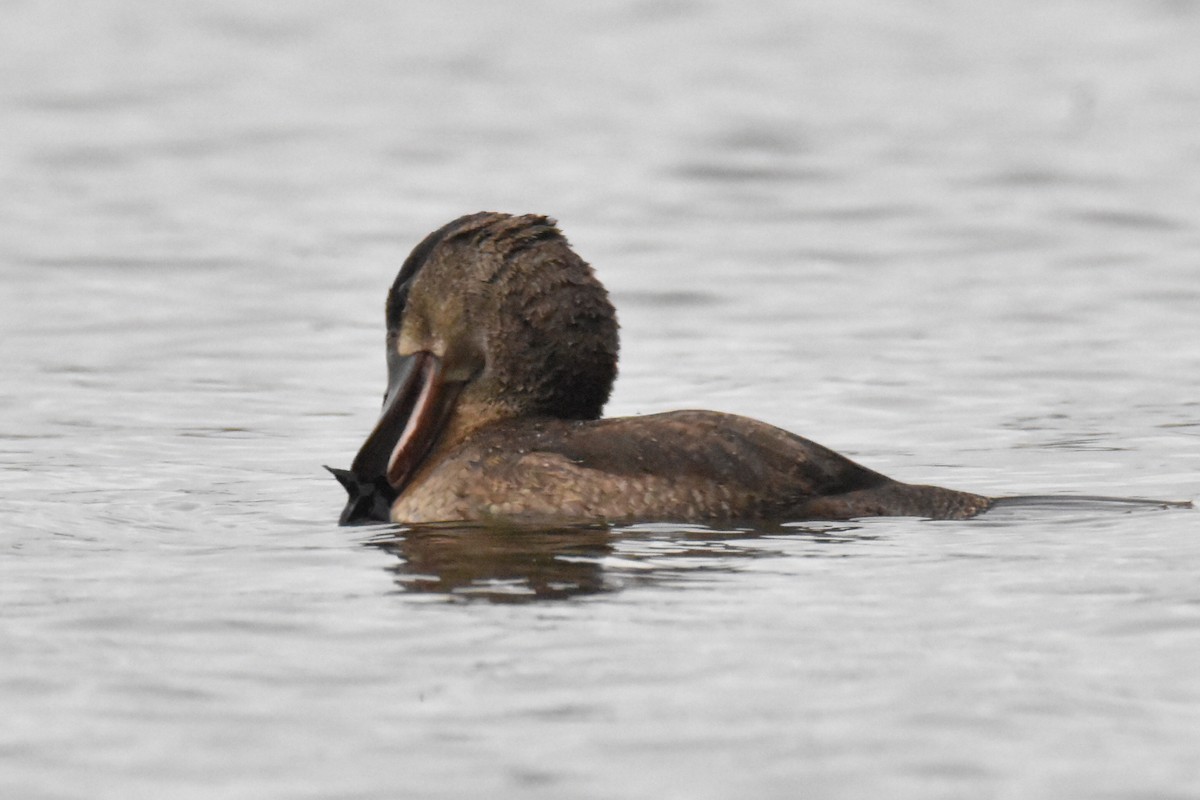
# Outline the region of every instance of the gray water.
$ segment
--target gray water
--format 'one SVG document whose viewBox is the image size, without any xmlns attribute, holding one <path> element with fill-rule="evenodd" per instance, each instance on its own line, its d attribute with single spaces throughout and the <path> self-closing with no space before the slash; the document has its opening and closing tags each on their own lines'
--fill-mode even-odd
<svg viewBox="0 0 1200 800">
<path fill-rule="evenodd" d="M 383 385 L 382 300 L 398 265 L 425 232 L 477 209 L 551 213 L 613 292 L 623 327 L 622 372 L 609 414 L 701 406 L 756 416 L 819 441 L 898 478 L 984 492 L 1197 498 L 1200 462 L 1200 2 L 622 2 L 590 6 L 544 2 L 6 2 L 0 4 L 0 731 L 0 796 L 7 798 L 775 798 L 1200 798 L 1200 511 L 1101 505 L 1011 507 L 965 523 L 894 519 L 722 531 L 656 525 L 568 532 L 336 527 L 344 493 L 319 465 L 346 466 L 376 416 Z"/>
</svg>

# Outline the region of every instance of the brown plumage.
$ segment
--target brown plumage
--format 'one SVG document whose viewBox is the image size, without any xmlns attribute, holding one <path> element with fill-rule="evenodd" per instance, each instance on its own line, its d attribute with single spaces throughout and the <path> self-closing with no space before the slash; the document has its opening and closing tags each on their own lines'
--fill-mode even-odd
<svg viewBox="0 0 1200 800">
<path fill-rule="evenodd" d="M 481 213 L 460 218 L 427 236 L 407 259 L 389 293 L 387 305 L 389 385 L 381 421 L 361 449 L 350 471 L 333 470 L 350 494 L 342 523 L 389 518 L 397 522 L 488 520 L 538 523 L 843 519 L 887 514 L 960 519 L 986 510 L 991 500 L 974 494 L 897 482 L 801 437 L 749 418 L 707 411 L 683 411 L 639 417 L 599 419 L 616 374 L 618 342 L 616 317 L 602 284 L 547 217 Z"/>
</svg>

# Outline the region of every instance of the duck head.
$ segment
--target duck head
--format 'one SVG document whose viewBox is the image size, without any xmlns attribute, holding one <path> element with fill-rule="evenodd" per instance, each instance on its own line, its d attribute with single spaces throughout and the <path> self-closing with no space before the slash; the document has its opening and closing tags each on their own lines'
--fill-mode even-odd
<svg viewBox="0 0 1200 800">
<path fill-rule="evenodd" d="M 516 216 L 487 212 L 461 217 L 427 236 L 406 259 L 388 294 L 386 306 L 388 384 L 379 421 L 359 451 L 350 470 L 331 470 L 351 495 L 341 517 L 341 524 L 389 519 L 392 502 L 401 494 L 424 461 L 439 446 L 453 445 L 484 425 L 516 417 L 599 418 L 616 376 L 618 341 L 616 313 L 590 266 L 574 253 L 552 219 L 534 215 Z"/>
</svg>

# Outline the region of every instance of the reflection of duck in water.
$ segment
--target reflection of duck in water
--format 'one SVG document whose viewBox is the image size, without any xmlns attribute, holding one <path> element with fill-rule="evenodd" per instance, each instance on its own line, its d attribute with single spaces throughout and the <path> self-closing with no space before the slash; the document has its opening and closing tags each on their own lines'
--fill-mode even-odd
<svg viewBox="0 0 1200 800">
<path fill-rule="evenodd" d="M 380 420 L 348 470 L 333 470 L 351 495 L 340 521 L 391 520 L 401 522 L 501 520 L 559 523 L 578 521 L 708 521 L 738 519 L 836 519 L 890 515 L 964 519 L 987 508 L 992 501 L 976 494 L 897 482 L 799 436 L 748 418 L 708 411 L 681 411 L 638 417 L 599 419 L 615 378 L 618 346 L 617 321 L 604 288 L 547 217 L 482 213 L 460 218 L 427 236 L 405 261 L 389 293 L 386 307 L 389 383 Z"/>
<path fill-rule="evenodd" d="M 632 561 L 638 568 L 613 571 L 606 561 L 616 550 L 616 540 L 607 526 L 574 526 L 558 529 L 462 524 L 409 526 L 400 534 L 368 540 L 366 544 L 397 556 L 399 561 L 389 568 L 398 586 L 406 592 L 452 596 L 515 603 L 618 591 L 634 579 L 644 582 L 651 580 L 655 572 L 646 561 Z M 700 551 L 709 555 L 708 569 L 723 567 L 716 551 Z M 720 558 L 748 557 L 740 552 L 719 551 Z"/>
<path fill-rule="evenodd" d="M 785 555 L 762 537 L 787 533 L 794 553 L 799 540 L 807 540 L 806 557 L 841 556 L 837 546 L 868 541 L 873 537 L 858 533 L 854 523 L 814 523 L 815 527 L 800 527 L 795 523 L 762 526 L 762 530 L 720 529 L 709 526 L 668 526 L 624 527 L 618 534 L 607 525 L 515 526 L 459 522 L 387 528 L 362 542 L 397 557 L 387 568 L 402 592 L 504 603 L 522 603 L 620 591 L 631 586 L 667 585 L 678 586 L 690 578 L 703 580 L 717 574 L 733 574 L 745 560 Z"/>
</svg>

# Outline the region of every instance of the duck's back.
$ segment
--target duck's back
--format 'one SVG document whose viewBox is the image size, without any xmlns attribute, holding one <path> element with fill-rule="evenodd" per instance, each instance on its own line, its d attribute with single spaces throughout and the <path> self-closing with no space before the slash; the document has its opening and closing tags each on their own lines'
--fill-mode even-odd
<svg viewBox="0 0 1200 800">
<path fill-rule="evenodd" d="M 393 505 L 393 520 L 404 522 L 480 519 L 505 519 L 554 523 L 585 520 L 698 522 L 743 519 L 837 519 L 881 515 L 906 515 L 945 518 L 968 517 L 988 507 L 987 498 L 934 487 L 904 485 L 858 464 L 822 446 L 778 428 L 745 417 L 706 411 L 680 411 L 646 416 L 577 421 L 543 418 L 511 420 L 487 426 L 452 448 L 433 455 Z"/>
</svg>

